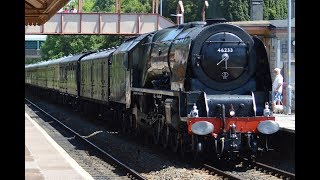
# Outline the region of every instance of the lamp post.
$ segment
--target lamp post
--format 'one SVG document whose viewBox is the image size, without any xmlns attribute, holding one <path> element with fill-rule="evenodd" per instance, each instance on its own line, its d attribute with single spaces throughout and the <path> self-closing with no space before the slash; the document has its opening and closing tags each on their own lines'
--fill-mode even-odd
<svg viewBox="0 0 320 180">
<path fill-rule="evenodd" d="M 78 13 L 82 13 L 82 0 L 78 0 Z"/>
<path fill-rule="evenodd" d="M 162 0 L 160 0 L 160 14 L 162 17 Z"/>
<path fill-rule="evenodd" d="M 287 95 L 286 112 L 287 110 L 286 114 L 291 114 L 291 79 L 290 74 L 291 76 L 291 0 L 288 0 L 288 44 L 288 56 L 287 73 L 287 85 L 286 92 L 287 90 Z"/>
</svg>

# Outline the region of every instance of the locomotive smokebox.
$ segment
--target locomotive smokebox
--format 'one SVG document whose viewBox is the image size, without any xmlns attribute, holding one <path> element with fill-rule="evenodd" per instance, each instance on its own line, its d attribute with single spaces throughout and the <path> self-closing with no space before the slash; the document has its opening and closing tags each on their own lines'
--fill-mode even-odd
<svg viewBox="0 0 320 180">
<path fill-rule="evenodd" d="M 224 18 L 215 18 L 213 19 L 206 19 L 206 26 L 214 24 L 227 22 L 228 21 Z"/>
</svg>

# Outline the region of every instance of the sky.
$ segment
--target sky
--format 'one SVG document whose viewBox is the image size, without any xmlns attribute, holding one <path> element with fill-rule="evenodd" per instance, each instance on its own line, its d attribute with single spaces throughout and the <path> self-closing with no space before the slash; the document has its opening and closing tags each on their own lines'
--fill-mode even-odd
<svg viewBox="0 0 320 180">
<path fill-rule="evenodd" d="M 25 40 L 45 40 L 47 36 L 48 35 L 25 35 Z"/>
</svg>

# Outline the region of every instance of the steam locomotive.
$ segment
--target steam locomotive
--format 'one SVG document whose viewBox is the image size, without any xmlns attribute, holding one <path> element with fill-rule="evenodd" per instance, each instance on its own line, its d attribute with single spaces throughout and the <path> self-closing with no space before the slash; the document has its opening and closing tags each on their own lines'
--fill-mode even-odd
<svg viewBox="0 0 320 180">
<path fill-rule="evenodd" d="M 129 38 L 118 47 L 94 52 L 87 52 L 25 66 L 25 81 L 27 89 L 49 93 L 51 97 L 60 98 L 63 103 L 70 104 L 81 111 L 94 111 L 102 117 L 106 111 L 113 113 L 113 122 L 119 124 L 122 130 L 136 134 L 143 133 L 149 135 L 154 143 L 181 153 L 192 152 L 195 158 L 200 155 L 211 156 L 227 159 L 232 159 L 243 154 L 255 157 L 260 150 L 264 150 L 265 137 L 278 131 L 279 127 L 268 106 L 271 100 L 269 94 L 272 85 L 267 53 L 264 44 L 258 37 L 252 36 L 238 26 L 223 22 L 211 22 L 193 22 L 182 24 L 134 37 Z"/>
</svg>

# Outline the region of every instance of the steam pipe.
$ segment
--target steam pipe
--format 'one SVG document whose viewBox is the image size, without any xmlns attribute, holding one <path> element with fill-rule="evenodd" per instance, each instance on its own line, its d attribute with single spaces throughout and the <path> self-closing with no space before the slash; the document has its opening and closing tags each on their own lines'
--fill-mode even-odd
<svg viewBox="0 0 320 180">
<path fill-rule="evenodd" d="M 226 124 L 225 113 L 225 106 L 226 105 L 222 104 L 222 128 L 225 133 L 226 129 L 224 128 L 226 128 Z"/>
</svg>

